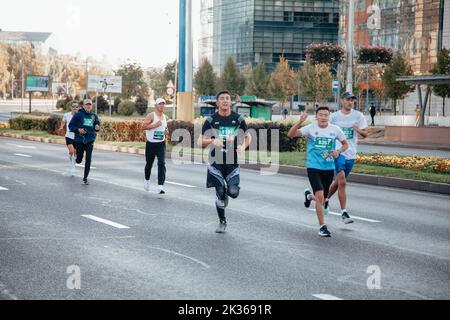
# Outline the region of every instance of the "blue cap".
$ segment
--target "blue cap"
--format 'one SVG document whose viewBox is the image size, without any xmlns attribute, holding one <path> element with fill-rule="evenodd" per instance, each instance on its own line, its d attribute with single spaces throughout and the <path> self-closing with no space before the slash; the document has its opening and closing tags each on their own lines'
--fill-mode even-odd
<svg viewBox="0 0 450 320">
<path fill-rule="evenodd" d="M 349 98 L 353 99 L 357 99 L 357 97 L 351 93 L 349 92 L 344 92 L 341 96 L 342 99 L 346 99 Z"/>
</svg>

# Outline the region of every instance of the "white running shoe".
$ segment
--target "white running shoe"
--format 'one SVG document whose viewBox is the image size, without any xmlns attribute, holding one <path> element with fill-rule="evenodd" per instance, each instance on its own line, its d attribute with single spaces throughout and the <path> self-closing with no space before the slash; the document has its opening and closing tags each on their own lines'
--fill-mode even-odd
<svg viewBox="0 0 450 320">
<path fill-rule="evenodd" d="M 165 194 L 165 191 L 163 185 L 158 185 L 157 192 L 159 194 Z"/>
<path fill-rule="evenodd" d="M 150 188 L 150 181 L 148 180 L 144 180 L 144 190 L 148 192 Z"/>
</svg>

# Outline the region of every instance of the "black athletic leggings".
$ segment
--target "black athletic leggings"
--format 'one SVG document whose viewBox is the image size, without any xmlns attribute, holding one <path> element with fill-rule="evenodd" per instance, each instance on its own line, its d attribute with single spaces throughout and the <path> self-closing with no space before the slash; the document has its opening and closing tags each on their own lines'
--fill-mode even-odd
<svg viewBox="0 0 450 320">
<path fill-rule="evenodd" d="M 87 144 L 79 143 L 75 144 L 77 157 L 76 158 L 76 163 L 79 164 L 82 162 L 83 158 L 84 152 L 86 152 L 86 156 L 84 174 L 84 178 L 82 179 L 87 179 L 88 175 L 89 175 L 92 157 L 93 148 L 94 146 L 94 142 L 92 142 Z"/>
<path fill-rule="evenodd" d="M 146 180 L 150 180 L 151 171 L 156 156 L 158 161 L 157 163 L 158 167 L 158 185 L 164 185 L 165 180 L 166 176 L 165 155 L 166 146 L 165 141 L 161 142 L 154 143 L 147 141 L 146 146 L 145 157 L 146 155 L 145 178 Z"/>
</svg>

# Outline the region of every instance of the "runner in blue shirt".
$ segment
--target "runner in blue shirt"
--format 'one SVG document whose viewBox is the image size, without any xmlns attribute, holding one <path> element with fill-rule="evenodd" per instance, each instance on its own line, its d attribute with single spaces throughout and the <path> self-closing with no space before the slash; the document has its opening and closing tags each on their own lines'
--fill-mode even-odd
<svg viewBox="0 0 450 320">
<path fill-rule="evenodd" d="M 316 202 L 316 212 L 320 226 L 319 235 L 323 237 L 330 237 L 331 235 L 325 223 L 323 205 L 334 177 L 335 163 L 334 159 L 338 158 L 340 154 L 348 149 L 348 143 L 343 132 L 339 127 L 329 124 L 330 112 L 329 107 L 321 106 L 316 109 L 316 116 L 317 122 L 300 128 L 302 123 L 307 119 L 308 115 L 303 112 L 300 117 L 300 119 L 296 124 L 292 126 L 288 134 L 289 138 L 307 137 L 307 161 L 306 165 L 309 179 L 314 195 L 307 188 L 305 191 L 305 200 L 304 204 L 308 208 L 312 200 Z M 341 149 L 335 150 L 336 141 L 340 141 L 342 145 Z"/>
</svg>

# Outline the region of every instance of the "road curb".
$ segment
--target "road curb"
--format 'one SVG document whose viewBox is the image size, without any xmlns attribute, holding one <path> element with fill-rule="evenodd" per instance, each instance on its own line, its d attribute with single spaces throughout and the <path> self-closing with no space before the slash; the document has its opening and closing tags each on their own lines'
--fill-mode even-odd
<svg viewBox="0 0 450 320">
<path fill-rule="evenodd" d="M 383 142 L 369 141 L 367 141 L 362 139 L 358 141 L 358 144 L 365 145 L 384 146 L 388 147 L 407 148 L 423 149 L 426 150 L 430 149 L 442 151 L 450 151 L 450 147 L 441 145 L 437 145 L 429 144 L 431 145 L 420 144 L 416 144 L 406 143 L 398 144 L 394 141 Z"/>
<path fill-rule="evenodd" d="M 348 181 L 350 182 L 389 187 L 437 193 L 450 195 L 450 184 L 432 182 L 391 177 L 352 173 L 349 177 Z M 276 166 L 272 166 L 256 163 L 251 164 L 241 164 L 241 168 L 246 169 L 259 171 L 263 174 L 268 175 L 278 173 L 286 174 L 290 175 L 307 176 L 307 171 L 305 167 L 288 166 L 284 165 Z M 145 155 L 145 149 L 122 147 L 100 144 L 95 143 L 93 149 L 103 151 L 110 151 L 130 154 Z M 0 136 L 18 139 L 55 144 L 65 144 L 65 139 L 58 139 L 46 138 L 24 135 L 4 133 L 0 133 Z M 198 162 L 202 162 L 201 156 L 191 156 L 191 160 Z M 171 159 L 171 153 L 167 152 L 166 155 L 168 159 Z"/>
</svg>

